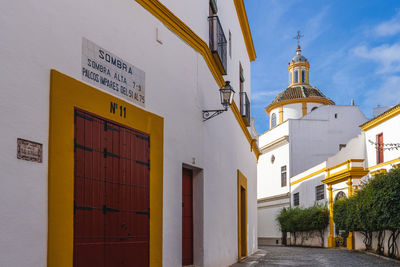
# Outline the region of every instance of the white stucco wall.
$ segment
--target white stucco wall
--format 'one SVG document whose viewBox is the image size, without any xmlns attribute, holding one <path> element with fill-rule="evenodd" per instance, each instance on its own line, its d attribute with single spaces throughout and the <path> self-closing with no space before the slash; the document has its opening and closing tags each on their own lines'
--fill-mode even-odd
<svg viewBox="0 0 400 267">
<path fill-rule="evenodd" d="M 377 142 L 376 137 L 377 134 L 383 133 L 383 143 L 400 143 L 399 133 L 400 131 L 400 114 L 389 119 L 366 131 L 365 132 L 365 147 L 366 147 L 368 167 L 371 167 L 377 164 L 377 160 L 376 151 L 375 145 L 370 143 L 369 140 L 373 142 Z M 384 162 L 390 161 L 400 157 L 400 151 L 395 149 L 391 150 L 384 150 Z M 389 168 L 392 166 L 386 166 Z"/>
<path fill-rule="evenodd" d="M 324 199 L 316 201 L 316 191 L 315 187 L 324 183 L 320 182 L 326 177 L 326 172 L 324 171 L 310 177 L 302 181 L 302 179 L 314 173 L 326 168 L 326 161 L 325 161 L 295 176 L 290 179 L 291 183 L 299 181 L 291 186 L 292 204 L 293 207 L 293 194 L 299 193 L 299 206 L 303 208 L 311 207 L 316 204 L 325 205 L 328 201 L 328 192 L 327 187 L 328 186 L 324 185 L 325 190 L 324 191 Z"/>
<path fill-rule="evenodd" d="M 285 193 L 289 191 L 289 173 L 290 168 L 289 161 L 289 144 L 286 143 L 278 147 L 273 150 L 260 155 L 257 167 L 257 175 L 258 179 L 257 190 L 257 195 L 258 199 L 271 196 Z M 286 165 L 287 179 L 287 185 L 283 187 L 281 185 L 281 167 Z M 276 159 L 272 164 L 271 160 L 272 155 Z"/>
<path fill-rule="evenodd" d="M 283 208 L 289 208 L 289 198 L 285 198 L 280 200 L 263 203 L 258 204 L 258 237 L 263 238 L 267 237 L 268 238 L 273 238 L 280 239 L 282 238 L 282 234 L 279 228 L 279 224 L 276 220 L 278 215 Z M 279 244 L 282 242 L 279 240 Z"/>
<path fill-rule="evenodd" d="M 2 185 L 0 194 L 2 221 L 0 225 L 2 236 L 0 243 L 0 266 L 46 266 L 47 252 L 47 188 L 49 113 L 49 87 L 50 69 L 54 69 L 81 81 L 82 36 L 86 38 L 146 72 L 146 109 L 164 118 L 164 178 L 163 215 L 163 266 L 181 266 L 181 194 L 182 164 L 186 163 L 203 170 L 204 203 L 203 230 L 203 266 L 224 266 L 234 263 L 237 259 L 237 168 L 248 178 L 248 250 L 250 255 L 257 247 L 256 233 L 257 225 L 256 212 L 256 158 L 231 110 L 207 122 L 202 121 L 201 110 L 220 108 L 218 86 L 202 57 L 135 1 L 72 1 L 59 2 L 48 1 L 37 2 L 33 1 L 18 2 L 9 0 L 0 12 L 0 31 L 2 35 L 0 54 L 2 61 L 0 71 L 4 90 L 0 102 L 3 126 L 0 147 L 0 168 L 2 172 Z M 220 13 L 226 36 L 229 28 L 233 35 L 232 59 L 228 56 L 228 75 L 224 78 L 232 81 L 232 85 L 238 93 L 239 85 L 239 60 L 243 66 L 245 79 L 245 89 L 250 91 L 250 64 L 233 4 L 220 2 Z M 183 4 L 179 1 L 165 0 L 164 4 L 174 12 L 208 43 L 208 3 Z M 43 163 L 39 164 L 16 159 L 16 143 L 17 137 L 43 143 Z M 162 45 L 156 41 L 156 29 L 158 29 Z M 237 93 L 234 100 L 239 104 L 239 97 Z"/>
<path fill-rule="evenodd" d="M 294 104 L 284 105 L 283 108 L 283 121 L 290 119 L 298 119 L 303 116 L 302 113 L 302 104 L 300 103 L 296 103 Z"/>
<path fill-rule="evenodd" d="M 298 120 L 289 120 L 290 128 L 291 158 L 292 158 L 291 165 L 291 175 L 295 175 L 325 160 L 339 151 L 339 144 L 346 144 L 352 138 L 356 137 L 361 131 L 358 126 L 367 120 L 357 106 L 333 106 L 322 106 Z"/>
<path fill-rule="evenodd" d="M 346 147 L 342 148 L 339 152 L 332 156 L 327 159 L 327 165 L 328 167 L 332 167 L 351 159 L 365 159 L 366 157 L 365 142 L 365 136 L 364 132 L 361 132 L 357 137 L 353 138 L 346 143 Z M 364 162 L 363 165 L 364 167 Z"/>
<path fill-rule="evenodd" d="M 317 107 L 317 108 L 321 106 L 323 106 L 323 104 L 317 103 L 308 103 L 306 104 L 307 108 L 307 113 L 309 113 L 313 111 L 311 110 L 315 107 Z"/>
</svg>

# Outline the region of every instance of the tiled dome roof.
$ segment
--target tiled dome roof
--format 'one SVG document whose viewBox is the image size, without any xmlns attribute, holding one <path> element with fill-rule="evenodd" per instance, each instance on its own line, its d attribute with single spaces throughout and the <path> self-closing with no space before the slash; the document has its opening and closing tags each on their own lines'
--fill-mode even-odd
<svg viewBox="0 0 400 267">
<path fill-rule="evenodd" d="M 330 101 L 334 104 L 334 102 L 327 97 L 318 89 L 314 87 L 310 86 L 303 85 L 299 85 L 297 86 L 292 86 L 288 88 L 277 96 L 274 100 L 269 106 L 271 106 L 282 101 L 286 100 L 301 99 L 306 98 L 321 99 L 325 100 Z"/>
</svg>

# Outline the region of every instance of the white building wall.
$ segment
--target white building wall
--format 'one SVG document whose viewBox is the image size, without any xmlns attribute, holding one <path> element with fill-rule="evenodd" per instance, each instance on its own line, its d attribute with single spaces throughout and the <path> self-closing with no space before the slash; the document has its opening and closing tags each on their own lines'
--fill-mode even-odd
<svg viewBox="0 0 400 267">
<path fill-rule="evenodd" d="M 311 112 L 313 108 L 317 107 L 317 108 L 321 106 L 323 106 L 323 104 L 317 103 L 307 103 L 307 113 L 310 113 Z"/>
<path fill-rule="evenodd" d="M 81 81 L 82 36 L 90 40 L 143 70 L 146 74 L 146 110 L 164 117 L 164 185 L 163 208 L 163 266 L 181 266 L 181 194 L 182 164 L 187 163 L 203 170 L 204 188 L 204 246 L 204 266 L 225 266 L 237 261 L 237 169 L 241 170 L 248 179 L 248 249 L 250 255 L 256 248 L 256 159 L 233 114 L 229 111 L 207 122 L 202 122 L 201 110 L 220 108 L 218 87 L 202 57 L 135 1 L 74 1 L 45 1 L 40 3 L 33 1 L 7 1 L 6 7 L 0 11 L 2 40 L 0 55 L 2 59 L 0 70 L 4 90 L 0 102 L 0 112 L 2 116 L 2 141 L 0 145 L 0 166 L 4 186 L 0 190 L 2 222 L 0 226 L 2 237 L 0 244 L 0 266 L 46 266 L 47 252 L 47 189 L 49 113 L 49 85 L 50 69 L 54 69 Z M 233 4 L 223 11 L 221 1 L 220 10 L 225 22 L 233 20 L 232 30 L 235 38 L 232 60 L 228 58 L 229 70 L 234 70 L 227 77 L 232 80 L 234 88 L 238 90 L 238 60 L 242 63 L 246 80 L 246 88 L 250 88 L 250 65 Z M 163 2 L 189 25 L 208 43 L 208 4 L 190 3 L 191 11 L 183 14 L 187 5 L 170 0 Z M 16 138 L 22 138 L 43 143 L 43 164 L 16 160 Z M 157 28 L 162 44 L 155 41 Z M 239 103 L 238 93 L 234 100 Z"/>
<path fill-rule="evenodd" d="M 296 183 L 291 186 L 292 204 L 293 207 L 293 194 L 299 193 L 299 206 L 305 208 L 310 207 L 316 204 L 325 205 L 328 200 L 328 193 L 326 184 L 324 187 L 325 188 L 324 199 L 316 201 L 316 196 L 315 187 L 324 183 L 320 182 L 326 177 L 326 172 L 324 171 L 303 180 L 302 179 L 316 172 L 326 169 L 326 161 L 325 161 L 295 176 L 290 178 L 291 184 L 297 181 L 301 181 Z"/>
<path fill-rule="evenodd" d="M 291 155 L 292 159 L 296 159 L 291 162 L 291 176 L 295 175 L 315 165 L 333 155 L 339 151 L 339 144 L 346 144 L 352 138 L 356 137 L 361 131 L 358 126 L 367 120 L 357 106 L 335 106 L 322 106 L 298 120 L 290 120 L 290 131 Z"/>
<path fill-rule="evenodd" d="M 400 116 L 398 115 L 385 121 L 378 125 L 366 131 L 365 132 L 365 144 L 367 153 L 368 167 L 371 167 L 377 164 L 377 160 L 376 151 L 375 145 L 368 141 L 377 142 L 376 137 L 377 134 L 383 133 L 383 143 L 400 143 L 399 133 L 400 131 Z M 384 150 L 384 162 L 386 162 L 400 157 L 400 151 L 395 149 L 393 150 Z M 385 166 L 389 168 L 392 166 Z"/>
<path fill-rule="evenodd" d="M 259 136 L 259 146 L 261 150 L 267 145 L 274 141 L 275 141 L 280 138 L 289 134 L 289 123 L 287 122 L 285 122 L 272 129 L 269 130 Z"/>
<path fill-rule="evenodd" d="M 298 119 L 302 117 L 302 104 L 300 103 L 296 103 L 294 104 L 284 105 L 283 108 L 283 121 L 290 119 Z"/>
<path fill-rule="evenodd" d="M 264 153 L 260 155 L 257 167 L 257 178 L 258 182 L 257 187 L 257 197 L 258 199 L 281 194 L 285 193 L 289 191 L 289 172 L 290 168 L 289 161 L 289 144 L 286 143 L 268 152 Z M 283 187 L 281 185 L 281 167 L 286 165 L 287 175 L 287 185 Z M 272 164 L 271 157 L 274 156 L 275 160 Z"/>
<path fill-rule="evenodd" d="M 282 234 L 279 228 L 279 224 L 276 220 L 278 215 L 283 208 L 289 208 L 289 196 L 283 199 L 261 203 L 258 204 L 258 229 L 259 229 L 258 233 L 258 237 L 263 238 L 274 239 L 278 239 L 278 244 L 282 244 L 281 243 Z M 271 244 L 276 244 L 276 240 L 272 240 Z M 271 240 L 268 240 L 268 244 Z"/>
<path fill-rule="evenodd" d="M 342 148 L 338 153 L 333 156 L 328 158 L 327 161 L 327 165 L 328 167 L 332 167 L 351 159 L 365 159 L 366 157 L 365 144 L 365 136 L 364 132 L 361 132 L 358 136 L 352 139 L 348 142 L 347 141 L 346 147 Z M 364 163 L 361 164 L 364 166 Z"/>
</svg>

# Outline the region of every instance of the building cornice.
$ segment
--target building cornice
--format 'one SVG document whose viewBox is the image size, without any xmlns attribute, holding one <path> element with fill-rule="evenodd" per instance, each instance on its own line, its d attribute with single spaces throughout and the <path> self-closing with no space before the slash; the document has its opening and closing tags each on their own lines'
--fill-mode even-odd
<svg viewBox="0 0 400 267">
<path fill-rule="evenodd" d="M 261 153 L 265 153 L 275 148 L 283 145 L 289 143 L 289 136 L 287 135 L 285 135 L 265 145 L 260 148 L 261 152 Z"/>
<path fill-rule="evenodd" d="M 256 58 L 256 54 L 252 37 L 249 25 L 244 3 L 243 0 L 234 0 L 234 2 L 236 9 L 239 21 L 244 39 L 250 61 L 254 61 Z"/>
<path fill-rule="evenodd" d="M 265 109 L 266 113 L 269 115 L 272 110 L 278 107 L 291 104 L 302 103 L 318 103 L 328 105 L 335 105 L 335 103 L 331 100 L 320 98 L 299 98 L 295 99 L 283 100 L 271 105 L 267 106 Z"/>
<path fill-rule="evenodd" d="M 366 131 L 382 123 L 399 114 L 400 114 L 400 104 L 399 104 L 394 107 L 388 110 L 382 114 L 371 120 L 361 125 L 360 128 L 365 131 Z"/>
<path fill-rule="evenodd" d="M 173 32 L 199 53 L 202 55 L 211 72 L 219 87 L 225 86 L 225 81 L 219 68 L 218 65 L 214 59 L 210 50 L 206 42 L 201 39 L 197 34 L 158 0 L 136 0 L 136 2 L 142 6 L 159 20 Z M 250 145 L 250 150 L 253 151 L 257 158 L 258 159 L 260 153 L 256 144 L 251 137 L 250 133 L 245 125 L 235 102 L 233 102 L 231 108 L 232 111 Z"/>
<path fill-rule="evenodd" d="M 289 193 L 283 193 L 285 194 L 276 195 L 269 197 L 262 198 L 257 200 L 257 203 L 261 203 L 275 201 L 289 198 L 290 197 Z"/>
</svg>

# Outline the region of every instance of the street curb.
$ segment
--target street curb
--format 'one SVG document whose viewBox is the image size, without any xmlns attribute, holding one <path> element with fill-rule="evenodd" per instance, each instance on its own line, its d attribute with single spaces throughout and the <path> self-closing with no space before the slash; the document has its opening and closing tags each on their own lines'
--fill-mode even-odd
<svg viewBox="0 0 400 267">
<path fill-rule="evenodd" d="M 387 257 L 387 256 L 380 255 L 369 251 L 357 250 L 353 250 L 355 251 L 366 254 L 374 256 L 379 258 L 384 259 L 388 261 L 394 262 L 395 263 L 400 264 L 400 260 L 395 259 Z"/>
<path fill-rule="evenodd" d="M 267 253 L 266 251 L 259 249 L 257 251 L 250 256 L 243 260 L 242 262 L 233 264 L 234 265 L 230 265 L 230 267 L 249 267 L 254 266 L 258 263 L 259 263 L 260 258 L 264 257 Z"/>
</svg>

